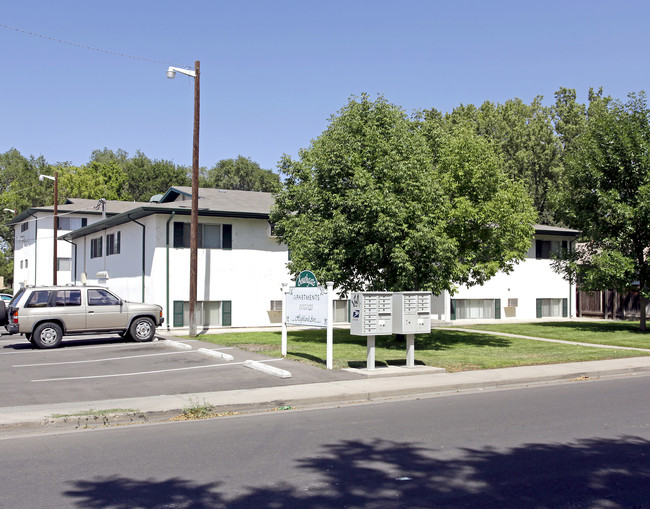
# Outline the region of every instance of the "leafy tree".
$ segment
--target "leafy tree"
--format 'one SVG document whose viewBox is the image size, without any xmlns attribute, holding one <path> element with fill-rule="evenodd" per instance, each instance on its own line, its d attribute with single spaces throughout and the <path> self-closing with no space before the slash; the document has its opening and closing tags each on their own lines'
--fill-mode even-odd
<svg viewBox="0 0 650 509">
<path fill-rule="evenodd" d="M 117 161 L 102 162 L 92 161 L 85 165 L 77 167 L 67 166 L 59 166 L 59 196 L 63 199 L 67 197 L 94 199 L 104 198 L 110 200 L 128 199 L 127 188 L 128 177 Z"/>
<path fill-rule="evenodd" d="M 495 104 L 487 101 L 478 108 L 473 105 L 462 105 L 456 108 L 450 113 L 443 115 L 435 110 L 426 110 L 419 116 L 423 123 L 423 132 L 427 138 L 432 151 L 436 152 L 444 132 L 452 130 L 461 125 L 467 126 L 480 136 L 491 142 L 495 151 L 500 155 L 507 176 L 524 184 L 538 213 L 538 221 L 547 224 L 555 224 L 555 194 L 562 171 L 561 146 L 554 129 L 552 109 L 542 105 L 542 97 L 538 96 L 528 105 L 519 99 L 508 100 L 503 104 Z"/>
<path fill-rule="evenodd" d="M 11 209 L 18 213 L 31 206 L 40 206 L 53 202 L 52 182 L 40 182 L 38 178 L 39 174 L 53 175 L 53 170 L 46 162 L 43 157 L 36 158 L 32 157 L 28 158 L 22 156 L 18 150 L 13 148 L 0 155 L 0 207 L 4 220 L 0 224 L 0 275 L 4 277 L 6 286 L 11 286 L 13 279 L 13 263 L 14 229 L 4 223 L 12 218 L 12 213 L 3 209 Z"/>
<path fill-rule="evenodd" d="M 441 136 L 436 160 L 418 124 L 410 121 L 402 110 L 381 97 L 373 102 L 365 95 L 353 99 L 330 122 L 328 127 L 308 148 L 300 151 L 298 161 L 284 155 L 280 166 L 286 177 L 271 215 L 279 240 L 287 244 L 292 254 L 289 269 L 295 273 L 309 267 L 322 280 L 331 280 L 344 291 L 425 289 L 435 291 L 452 290 L 454 284 L 475 284 L 484 281 L 499 270 L 509 270 L 517 259 L 523 258 L 530 243 L 534 213 L 523 191 L 504 176 L 497 157 L 488 144 L 467 129 Z"/>
<path fill-rule="evenodd" d="M 280 176 L 276 173 L 270 170 L 262 169 L 259 164 L 240 155 L 235 159 L 224 159 L 220 161 L 206 172 L 200 185 L 203 187 L 208 187 L 221 189 L 255 191 L 272 192 L 277 191 L 280 186 Z"/>
<path fill-rule="evenodd" d="M 621 289 L 628 288 L 633 282 L 638 281 L 641 298 L 641 331 L 646 329 L 646 300 L 649 296 L 650 266 L 647 255 L 650 244 L 650 118 L 645 93 L 629 94 L 627 102 L 614 101 L 591 90 L 585 126 L 570 145 L 566 163 L 566 187 L 564 195 L 565 219 L 567 223 L 583 232 L 584 248 L 576 251 L 571 259 L 564 262 L 565 271 L 570 275 L 575 272 L 584 290 Z"/>
<path fill-rule="evenodd" d="M 176 186 L 186 186 L 191 184 L 187 168 L 183 166 L 176 166 L 173 162 L 164 160 L 152 160 L 138 150 L 135 155 L 126 162 L 124 168 L 127 176 L 126 189 L 126 197 L 121 199 L 126 199 L 138 201 L 148 201 L 153 196 L 157 194 L 164 193 L 169 187 Z"/>
</svg>

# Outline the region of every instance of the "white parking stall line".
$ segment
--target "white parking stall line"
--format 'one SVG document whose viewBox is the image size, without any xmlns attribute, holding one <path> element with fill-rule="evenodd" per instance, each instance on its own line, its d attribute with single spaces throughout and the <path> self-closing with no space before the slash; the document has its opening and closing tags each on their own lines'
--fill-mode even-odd
<svg viewBox="0 0 650 509">
<path fill-rule="evenodd" d="M 185 351 L 179 352 L 164 352 L 160 353 L 126 356 L 97 359 L 72 361 L 68 361 L 45 363 L 37 363 L 29 364 L 13 365 L 12 368 L 32 367 L 51 366 L 73 364 L 79 364 L 103 362 L 121 360 L 126 360 L 139 358 L 172 355 L 187 354 L 193 352 Z"/>
<path fill-rule="evenodd" d="M 50 349 L 46 350 L 35 348 L 21 350 L 9 352 L 0 352 L 0 355 L 30 354 L 43 353 L 47 351 L 48 355 L 53 354 L 69 353 L 72 351 L 93 349 L 112 348 L 116 348 L 120 347 L 125 348 L 134 348 L 152 344 L 151 342 L 147 343 L 135 343 L 117 342 L 109 344 L 80 346 L 78 345 L 66 345 L 61 348 Z M 164 344 L 163 343 L 155 341 L 153 344 Z M 25 340 L 25 346 L 29 346 L 27 340 Z"/>
<path fill-rule="evenodd" d="M 128 373 L 121 373 L 102 375 L 83 376 L 75 377 L 52 378 L 46 379 L 35 379 L 30 381 L 34 383 L 41 382 L 51 382 L 76 380 L 93 379 L 110 378 L 145 375 L 192 370 L 199 369 L 216 368 L 231 367 L 245 364 L 242 362 L 233 362 L 235 363 L 221 364 L 214 364 L 203 366 L 196 366 L 180 368 L 174 368 L 162 370 L 147 371 Z M 273 362 L 283 360 L 283 358 L 265 360 L 264 362 Z"/>
</svg>

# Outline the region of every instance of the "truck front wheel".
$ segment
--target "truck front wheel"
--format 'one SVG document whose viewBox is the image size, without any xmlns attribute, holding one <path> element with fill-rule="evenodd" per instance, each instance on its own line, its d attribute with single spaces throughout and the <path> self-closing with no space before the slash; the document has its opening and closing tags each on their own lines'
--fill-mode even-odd
<svg viewBox="0 0 650 509">
<path fill-rule="evenodd" d="M 147 317 L 142 317 L 134 320 L 129 329 L 129 336 L 134 340 L 138 342 L 147 342 L 153 340 L 155 333 L 155 326 L 153 320 Z"/>
</svg>

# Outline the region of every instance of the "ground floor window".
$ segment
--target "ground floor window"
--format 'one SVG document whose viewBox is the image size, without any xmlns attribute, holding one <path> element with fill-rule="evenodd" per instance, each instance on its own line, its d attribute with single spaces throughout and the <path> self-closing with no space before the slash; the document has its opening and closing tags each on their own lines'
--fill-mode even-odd
<svg viewBox="0 0 650 509">
<path fill-rule="evenodd" d="M 334 300 L 333 303 L 334 308 L 333 313 L 333 323 L 346 323 L 350 322 L 349 311 L 349 300 L 345 299 L 338 300 Z"/>
<path fill-rule="evenodd" d="M 57 258 L 57 271 L 67 271 L 67 272 L 71 271 L 71 258 Z"/>
<path fill-rule="evenodd" d="M 451 319 L 500 319 L 500 299 L 451 299 Z"/>
<path fill-rule="evenodd" d="M 196 305 L 197 327 L 206 327 L 231 326 L 231 301 L 198 301 Z M 173 326 L 178 327 L 189 326 L 190 321 L 189 312 L 189 301 L 174 301 Z"/>
<path fill-rule="evenodd" d="M 564 298 L 538 298 L 536 301 L 536 314 L 537 318 L 550 317 L 568 317 L 568 299 Z"/>
</svg>

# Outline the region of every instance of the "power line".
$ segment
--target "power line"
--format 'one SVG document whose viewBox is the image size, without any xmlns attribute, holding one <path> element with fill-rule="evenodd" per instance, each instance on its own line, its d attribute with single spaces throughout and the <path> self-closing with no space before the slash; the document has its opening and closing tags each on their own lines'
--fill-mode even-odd
<svg viewBox="0 0 650 509">
<path fill-rule="evenodd" d="M 14 31 L 28 35 L 59 43 L 73 46 L 78 48 L 90 50 L 106 54 L 143 61 L 161 64 L 170 66 L 179 67 L 190 70 L 194 70 L 194 66 L 185 66 L 159 60 L 143 57 L 126 54 L 94 47 L 88 46 L 59 39 L 53 37 L 40 34 L 3 24 L 0 24 L 0 28 Z"/>
</svg>

